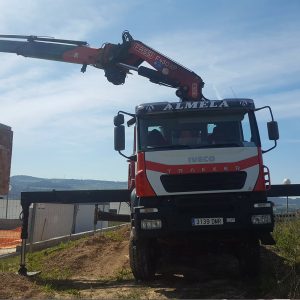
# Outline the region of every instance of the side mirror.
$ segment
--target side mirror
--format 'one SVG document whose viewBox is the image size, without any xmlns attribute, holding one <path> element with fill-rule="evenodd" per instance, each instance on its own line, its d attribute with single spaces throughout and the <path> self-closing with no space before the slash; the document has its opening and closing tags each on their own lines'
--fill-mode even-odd
<svg viewBox="0 0 300 300">
<path fill-rule="evenodd" d="M 135 125 L 136 119 L 134 116 L 133 118 L 132 118 L 127 122 L 127 126 L 129 127 L 133 125 L 134 123 Z"/>
<path fill-rule="evenodd" d="M 277 141 L 279 139 L 279 135 L 278 124 L 276 121 L 271 121 L 267 123 L 268 133 L 269 139 L 275 141 Z"/>
<path fill-rule="evenodd" d="M 115 126 L 119 126 L 123 124 L 124 124 L 124 116 L 123 114 L 119 114 L 115 116 L 114 119 L 114 124 Z"/>
<path fill-rule="evenodd" d="M 125 129 L 124 125 L 119 125 L 114 128 L 114 149 L 117 151 L 121 151 L 125 149 Z M 123 118 L 123 122 L 124 121 L 124 117 L 122 114 Z"/>
</svg>

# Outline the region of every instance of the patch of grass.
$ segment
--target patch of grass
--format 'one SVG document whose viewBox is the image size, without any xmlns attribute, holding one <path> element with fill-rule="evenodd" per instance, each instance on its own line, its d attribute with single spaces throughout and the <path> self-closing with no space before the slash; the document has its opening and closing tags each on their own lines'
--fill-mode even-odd
<svg viewBox="0 0 300 300">
<path fill-rule="evenodd" d="M 118 226 L 123 224 L 127 224 L 127 223 L 116 221 L 108 221 L 108 227 Z"/>
<path fill-rule="evenodd" d="M 42 273 L 38 276 L 42 279 L 45 280 L 64 280 L 70 278 L 70 277 L 73 273 L 72 270 L 68 269 L 55 268 L 53 269 L 49 269 L 45 272 L 40 272 Z"/>
<path fill-rule="evenodd" d="M 79 240 L 66 242 L 67 243 L 60 243 L 59 245 L 40 251 L 32 252 L 28 252 L 26 256 L 26 266 L 28 270 L 32 270 L 36 271 L 44 269 L 43 265 L 59 252 L 66 249 L 70 249 L 74 247 L 84 239 L 87 239 L 85 238 Z M 17 272 L 19 268 L 20 260 L 20 256 L 14 256 L 16 257 L 6 258 L 0 259 L 0 271 L 5 272 Z M 65 269 L 66 270 L 46 269 L 48 270 L 40 275 L 45 278 L 58 279 L 65 278 L 69 276 L 70 271 Z"/>
<path fill-rule="evenodd" d="M 79 298 L 80 296 L 80 292 L 76 289 L 68 289 L 64 291 L 68 294 Z"/>
<path fill-rule="evenodd" d="M 143 298 L 143 295 L 145 298 L 146 291 L 147 290 L 139 287 L 129 291 L 121 291 L 116 293 L 116 295 L 118 298 L 119 299 L 139 299 Z"/>
<path fill-rule="evenodd" d="M 86 237 L 76 240 L 72 241 L 62 242 L 58 245 L 41 251 L 45 253 L 45 255 L 50 255 L 57 252 L 62 250 L 69 249 L 76 246 L 76 245 L 80 243 L 84 240 L 88 238 Z"/>
<path fill-rule="evenodd" d="M 56 266 L 55 264 L 51 264 L 51 260 L 58 256 L 63 252 L 65 255 L 66 251 L 72 253 L 72 249 L 76 248 L 78 244 L 83 243 L 91 237 L 86 237 L 78 240 L 66 242 L 50 248 L 41 251 L 31 252 L 33 253 L 28 252 L 26 256 L 26 266 L 29 271 L 38 271 L 42 270 L 42 273 L 31 279 L 41 288 L 41 290 L 51 298 L 56 296 L 58 292 L 61 296 L 62 294 L 69 295 L 72 297 L 80 297 L 80 291 L 76 286 L 72 286 L 68 280 L 74 273 L 74 271 L 66 267 L 61 268 Z M 19 268 L 20 256 L 15 257 L 0 259 L 0 272 L 17 272 Z M 121 281 L 131 280 L 133 276 L 129 268 L 121 268 L 112 279 L 110 278 L 106 280 Z M 118 231 L 106 232 L 102 234 L 107 239 L 113 241 L 120 242 L 124 240 L 124 234 Z"/>
<path fill-rule="evenodd" d="M 0 271 L 3 272 L 16 272 L 18 269 L 20 261 L 20 257 L 19 256 L 15 256 L 15 257 L 6 258 L 2 259 L 0 259 Z"/>
<path fill-rule="evenodd" d="M 118 281 L 122 281 L 134 279 L 133 275 L 130 268 L 124 268 L 124 267 L 120 269 L 117 273 L 114 279 L 116 279 Z"/>
<path fill-rule="evenodd" d="M 267 257 L 263 257 L 263 272 L 261 280 L 260 289 L 262 295 L 270 295 L 271 297 L 282 298 L 300 298 L 300 219 L 283 222 L 278 222 L 275 226 L 273 236 L 276 242 L 276 245 L 267 248 L 268 253 Z"/>
<path fill-rule="evenodd" d="M 276 241 L 276 249 L 288 262 L 290 266 L 294 266 L 300 262 L 300 219 L 279 223 L 275 226 L 274 237 Z"/>
<path fill-rule="evenodd" d="M 132 273 L 130 268 L 123 267 L 116 271 L 117 272 L 113 275 L 107 276 L 102 276 L 97 278 L 97 280 L 103 282 L 101 283 L 105 283 L 116 282 L 121 283 L 125 281 L 129 281 L 134 280 L 134 277 Z"/>
<path fill-rule="evenodd" d="M 300 219 L 295 219 L 297 220 L 287 221 L 280 224 L 280 222 L 275 228 L 274 235 L 276 242 L 276 251 L 285 258 L 288 267 L 286 271 L 278 281 L 278 283 L 287 289 L 289 298 L 300 298 Z"/>
<path fill-rule="evenodd" d="M 41 285 L 41 290 L 45 293 L 50 297 L 53 297 L 55 294 L 55 290 L 51 284 L 46 284 L 42 286 Z"/>
<path fill-rule="evenodd" d="M 44 280 L 38 279 L 37 281 L 39 282 L 39 286 L 41 286 L 41 290 L 49 296 L 49 297 L 54 298 L 56 293 L 61 293 L 73 296 L 72 298 L 75 297 L 80 297 L 80 292 L 79 290 L 75 288 L 70 288 L 68 285 L 64 286 L 59 284 L 58 285 L 56 281 L 52 282 L 50 279 L 48 283 L 46 280 Z"/>
<path fill-rule="evenodd" d="M 124 237 L 120 231 L 116 230 L 112 231 L 104 232 L 104 236 L 108 238 L 113 241 L 119 242 L 124 241 Z"/>
</svg>

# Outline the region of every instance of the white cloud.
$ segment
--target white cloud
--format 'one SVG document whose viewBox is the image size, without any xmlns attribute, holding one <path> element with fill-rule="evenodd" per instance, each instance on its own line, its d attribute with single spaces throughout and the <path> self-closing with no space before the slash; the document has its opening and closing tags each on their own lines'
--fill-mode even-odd
<svg viewBox="0 0 300 300">
<path fill-rule="evenodd" d="M 24 1 L 13 0 L 9 1 L 1 0 L 0 5 L 1 17 L 0 21 L 1 31 L 10 34 L 16 33 L 20 34 L 47 35 L 54 36 L 58 38 L 81 39 L 87 38 L 89 34 L 97 31 L 98 33 L 117 22 L 127 11 L 131 9 L 135 2 L 133 1 L 115 1 L 109 2 L 102 0 L 97 1 L 93 0 L 88 0 L 83 2 L 79 0 L 73 0 L 72 2 L 43 0 L 39 1 L 31 0 L 22 0 Z"/>
<path fill-rule="evenodd" d="M 223 35 L 223 32 L 193 30 L 168 34 L 154 38 L 151 42 L 153 47 L 158 49 L 162 52 L 167 54 L 187 67 L 193 69 L 197 74 L 201 76 L 206 83 L 204 93 L 212 98 L 217 97 L 213 86 L 218 86 L 218 92 L 227 97 L 232 95 L 231 87 L 239 97 L 252 97 L 258 94 L 263 94 L 273 93 L 281 89 L 289 89 L 291 85 L 297 85 L 300 74 L 299 54 L 300 40 L 295 38 L 298 34 L 298 25 L 289 31 L 281 30 L 283 31 L 271 32 L 267 37 L 263 33 L 257 32 L 253 34 L 246 35 L 237 39 L 233 36 Z"/>
</svg>

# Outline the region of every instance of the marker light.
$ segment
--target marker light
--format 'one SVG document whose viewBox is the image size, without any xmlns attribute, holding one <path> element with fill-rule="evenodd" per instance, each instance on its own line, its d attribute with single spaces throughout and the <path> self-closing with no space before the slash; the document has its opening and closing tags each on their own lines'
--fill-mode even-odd
<svg viewBox="0 0 300 300">
<path fill-rule="evenodd" d="M 255 203 L 254 206 L 254 208 L 266 208 L 271 207 L 271 203 Z"/>
<path fill-rule="evenodd" d="M 141 208 L 140 211 L 140 213 L 153 213 L 158 212 L 158 209 L 156 208 Z"/>
</svg>

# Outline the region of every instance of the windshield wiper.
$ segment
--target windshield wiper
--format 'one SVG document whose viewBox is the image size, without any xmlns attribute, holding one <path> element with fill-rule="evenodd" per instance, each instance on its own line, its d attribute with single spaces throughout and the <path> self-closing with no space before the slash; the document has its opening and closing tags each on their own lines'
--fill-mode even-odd
<svg viewBox="0 0 300 300">
<path fill-rule="evenodd" d="M 242 145 L 240 143 L 236 142 L 232 142 L 228 143 L 223 143 L 213 144 L 195 145 L 172 145 L 165 145 L 151 146 L 147 146 L 146 150 L 154 150 L 158 149 L 163 150 L 174 149 L 172 150 L 189 149 L 194 149 L 209 148 L 236 147 L 242 147 Z"/>
<path fill-rule="evenodd" d="M 205 144 L 201 145 L 195 145 L 192 147 L 196 149 L 205 148 L 212 148 L 216 145 L 212 144 Z"/>
<path fill-rule="evenodd" d="M 242 145 L 240 143 L 236 142 L 231 142 L 227 143 L 220 143 L 210 145 L 213 147 L 219 147 L 217 148 L 226 147 L 242 147 Z"/>
<path fill-rule="evenodd" d="M 187 145 L 162 145 L 158 146 L 147 146 L 147 150 L 164 149 L 189 149 L 193 148 L 193 146 Z"/>
</svg>

